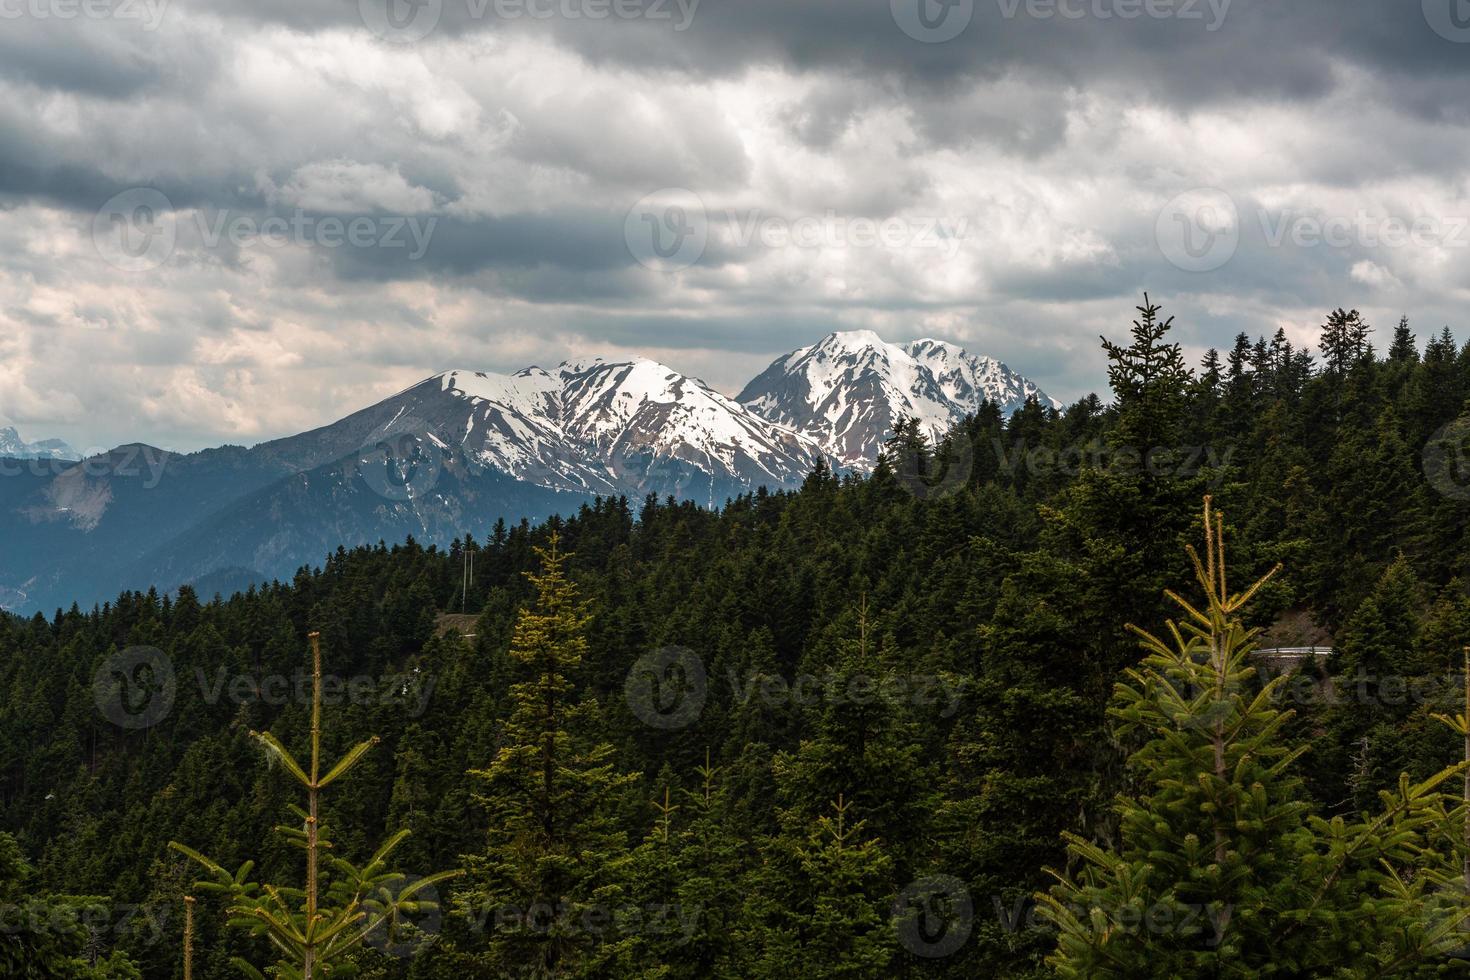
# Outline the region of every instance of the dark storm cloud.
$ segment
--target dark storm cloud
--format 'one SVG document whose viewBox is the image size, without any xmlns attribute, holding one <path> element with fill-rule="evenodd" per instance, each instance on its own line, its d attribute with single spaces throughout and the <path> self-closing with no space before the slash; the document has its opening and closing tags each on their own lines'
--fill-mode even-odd
<svg viewBox="0 0 1470 980">
<path fill-rule="evenodd" d="M 479 33 L 502 36 L 525 34 L 552 38 L 597 63 L 645 69 L 671 69 L 698 76 L 736 75 L 762 62 L 812 72 L 855 71 L 885 73 L 941 90 L 973 77 L 997 77 L 1018 70 L 1044 75 L 1057 87 L 1131 86 L 1153 98 L 1191 105 L 1225 99 L 1255 98 L 1309 100 L 1331 90 L 1341 69 L 1360 69 L 1403 80 L 1407 106 L 1422 113 L 1440 113 L 1459 103 L 1451 87 L 1470 77 L 1466 48 L 1436 33 L 1418 0 L 1399 3 L 1284 0 L 975 0 L 968 24 L 956 38 L 942 43 L 921 43 L 899 30 L 889 3 L 872 0 L 685 0 L 692 10 L 687 29 L 675 29 L 684 17 L 674 0 L 639 0 L 637 5 L 658 15 L 630 18 L 588 16 L 588 0 L 426 0 L 439 6 L 430 38 Z M 296 30 L 362 29 L 364 21 L 357 2 L 301 4 L 277 0 L 245 5 L 208 0 L 213 9 L 230 18 L 273 21 Z M 525 12 L 530 8 L 573 13 L 537 18 Z M 362 0 L 367 10 L 409 0 Z M 819 125 L 811 134 L 819 141 L 826 131 Z M 1149 8 L 1169 13 L 1150 17 Z M 1448 6 L 1457 0 L 1428 0 Z"/>
<path fill-rule="evenodd" d="M 137 96 L 139 92 L 159 83 L 163 76 L 159 66 L 128 54 L 101 51 L 75 42 L 75 37 L 64 37 L 53 31 L 47 31 L 43 37 L 27 36 L 0 21 L 0 77 L 31 83 L 40 87 L 80 93 L 99 98 L 123 99 Z"/>
<path fill-rule="evenodd" d="M 593 272 L 630 265 L 633 260 L 622 245 L 623 215 L 600 211 L 567 209 L 542 213 L 527 213 L 469 219 L 453 217 L 436 218 L 422 258 L 407 262 L 393 249 L 373 247 L 341 249 L 344 275 L 395 275 L 407 278 L 436 274 L 469 275 L 493 267 L 528 269 L 547 264 L 569 272 Z"/>
</svg>

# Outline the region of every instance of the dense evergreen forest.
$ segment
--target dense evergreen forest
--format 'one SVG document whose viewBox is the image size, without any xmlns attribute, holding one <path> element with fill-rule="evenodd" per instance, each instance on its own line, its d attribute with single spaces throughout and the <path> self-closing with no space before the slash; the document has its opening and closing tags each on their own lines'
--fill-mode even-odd
<svg viewBox="0 0 1470 980">
<path fill-rule="evenodd" d="M 1354 311 L 1328 314 L 1316 350 L 1294 348 L 1281 332 L 1188 365 L 1149 301 L 1103 345 L 1112 392 L 1055 412 L 1032 403 L 1007 420 L 986 410 L 932 448 L 903 423 L 870 478 L 813 472 L 798 492 L 745 495 L 716 512 L 669 500 L 604 500 L 544 525 L 485 528 L 444 551 L 408 543 L 340 551 L 291 580 L 226 598 L 131 592 L 100 608 L 0 620 L 0 968 L 9 976 L 182 978 L 187 944 L 194 977 L 269 976 L 404 977 L 1393 976 L 1459 972 L 1470 853 L 1461 779 L 1467 742 L 1461 650 L 1470 640 L 1470 353 L 1445 330 L 1420 343 L 1407 322 L 1376 332 Z M 1290 676 L 1264 669 L 1252 646 L 1333 648 Z M 320 773 L 313 734 L 311 632 L 320 633 Z M 305 928 L 307 902 L 324 924 Z"/>
</svg>

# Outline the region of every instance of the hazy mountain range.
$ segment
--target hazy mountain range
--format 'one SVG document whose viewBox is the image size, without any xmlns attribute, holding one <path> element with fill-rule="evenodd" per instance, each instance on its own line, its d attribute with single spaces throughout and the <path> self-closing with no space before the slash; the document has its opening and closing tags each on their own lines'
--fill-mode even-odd
<svg viewBox="0 0 1470 980">
<path fill-rule="evenodd" d="M 63 441 L 58 439 L 44 439 L 33 442 L 25 442 L 14 427 L 0 427 L 0 459 L 16 459 L 21 460 L 52 459 L 79 460 L 82 455 Z"/>
<path fill-rule="evenodd" d="M 869 331 L 851 331 L 779 357 L 734 399 L 652 360 L 590 358 L 504 375 L 463 370 L 444 372 L 322 428 L 251 447 L 227 446 L 181 455 L 134 443 L 80 461 L 59 441 L 27 444 L 11 429 L 0 429 L 0 532 L 11 546 L 0 552 L 0 606 L 26 612 L 105 600 L 121 589 L 193 583 L 205 596 L 315 565 L 337 547 L 414 537 L 425 543 L 446 543 L 467 530 L 482 538 L 496 519 L 535 519 L 572 510 L 598 495 L 671 495 L 710 506 L 759 487 L 795 487 L 821 458 L 837 469 L 868 470 L 897 417 L 916 417 L 933 438 L 990 400 L 1008 414 L 1032 398 L 1060 406 L 1002 363 L 936 340 L 891 345 Z"/>
</svg>

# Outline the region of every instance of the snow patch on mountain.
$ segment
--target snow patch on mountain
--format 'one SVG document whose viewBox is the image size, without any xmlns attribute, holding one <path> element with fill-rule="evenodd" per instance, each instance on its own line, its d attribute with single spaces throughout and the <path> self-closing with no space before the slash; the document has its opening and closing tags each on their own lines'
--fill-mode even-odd
<svg viewBox="0 0 1470 980">
<path fill-rule="evenodd" d="M 594 493 L 688 493 L 718 504 L 733 486 L 788 487 L 799 483 L 823 454 L 815 441 L 783 425 L 769 421 L 703 383 L 646 358 L 613 361 L 589 357 L 565 362 L 550 371 L 531 366 L 510 376 L 468 371 L 449 371 L 425 383 L 463 403 L 459 445 L 472 461 L 551 488 Z"/>
<path fill-rule="evenodd" d="M 1019 409 L 1030 397 L 1059 410 L 1061 404 L 1045 395 L 1036 385 L 993 358 L 973 354 L 945 341 L 925 339 L 903 344 L 888 343 L 870 329 L 831 333 L 819 342 L 779 358 L 741 392 L 737 400 L 765 418 L 811 435 L 842 465 L 863 471 L 871 468 L 895 421 L 902 417 L 915 418 L 932 442 L 987 402 L 995 403 L 1006 416 Z"/>
</svg>

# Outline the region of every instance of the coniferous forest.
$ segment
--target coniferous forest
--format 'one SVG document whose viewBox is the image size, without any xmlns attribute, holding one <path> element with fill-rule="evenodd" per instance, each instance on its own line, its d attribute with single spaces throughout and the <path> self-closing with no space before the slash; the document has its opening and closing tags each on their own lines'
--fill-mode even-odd
<svg viewBox="0 0 1470 980">
<path fill-rule="evenodd" d="M 715 511 L 669 500 L 605 499 L 548 523 L 478 528 L 446 551 L 409 541 L 337 552 L 292 579 L 231 596 L 129 592 L 102 606 L 0 621 L 0 975 L 25 977 L 702 978 L 1431 976 L 1470 974 L 1470 746 L 1465 649 L 1470 643 L 1470 345 L 1415 323 L 1369 324 L 1355 311 L 1327 312 L 1315 347 L 1294 347 L 1280 332 L 1186 363 L 1166 314 L 1147 299 L 1102 345 L 1111 391 L 1054 411 L 1032 402 L 1008 419 L 989 407 L 933 447 L 902 423 L 870 478 L 814 470 L 798 492 L 743 495 Z"/>
</svg>

